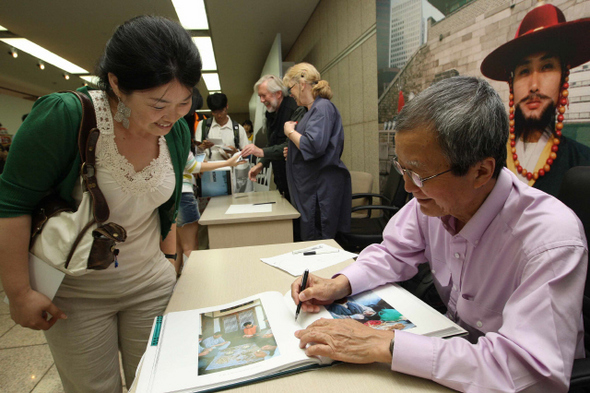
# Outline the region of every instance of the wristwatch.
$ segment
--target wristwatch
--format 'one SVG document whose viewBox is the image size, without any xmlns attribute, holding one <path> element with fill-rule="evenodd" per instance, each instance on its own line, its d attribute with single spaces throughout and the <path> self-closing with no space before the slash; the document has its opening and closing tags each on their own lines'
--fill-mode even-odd
<svg viewBox="0 0 590 393">
<path fill-rule="evenodd" d="M 165 257 L 168 259 L 172 259 L 176 260 L 177 258 L 177 253 L 173 254 L 166 254 L 165 252 Z"/>
</svg>

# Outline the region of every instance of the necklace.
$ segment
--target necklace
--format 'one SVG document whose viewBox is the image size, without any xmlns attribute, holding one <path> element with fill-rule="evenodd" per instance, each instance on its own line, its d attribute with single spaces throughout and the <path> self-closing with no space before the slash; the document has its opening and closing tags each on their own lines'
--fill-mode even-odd
<svg viewBox="0 0 590 393">
<path fill-rule="evenodd" d="M 551 152 L 543 167 L 534 172 L 527 170 L 520 165 L 516 151 L 516 138 L 515 131 L 513 82 L 511 77 L 509 84 L 510 89 L 509 102 L 509 120 L 510 132 L 509 136 L 512 156 L 517 172 L 524 176 L 529 180 L 537 180 L 549 172 L 554 161 L 556 159 L 562 133 L 565 108 L 568 103 L 569 73 L 569 65 L 565 73 L 564 82 L 558 99 L 556 124 L 555 127 L 555 136 L 552 140 Z"/>
</svg>

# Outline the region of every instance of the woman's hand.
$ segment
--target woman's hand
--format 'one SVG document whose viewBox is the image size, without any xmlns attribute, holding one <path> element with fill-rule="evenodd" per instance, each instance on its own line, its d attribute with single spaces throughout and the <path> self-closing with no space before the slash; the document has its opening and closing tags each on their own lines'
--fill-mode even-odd
<svg viewBox="0 0 590 393">
<path fill-rule="evenodd" d="M 234 167 L 245 162 L 240 152 L 235 152 L 232 157 L 227 160 L 227 165 L 230 166 Z"/>
<path fill-rule="evenodd" d="M 19 325 L 36 330 L 48 330 L 56 323 L 58 319 L 67 319 L 67 316 L 58 308 L 44 295 L 36 291 L 30 289 L 19 296 L 15 296 L 9 299 L 9 306 L 12 319 Z M 51 317 L 48 320 L 48 313 Z"/>
<path fill-rule="evenodd" d="M 288 138 L 290 134 L 295 131 L 295 124 L 296 126 L 297 122 L 292 121 L 288 121 L 284 123 L 284 133 Z"/>
</svg>

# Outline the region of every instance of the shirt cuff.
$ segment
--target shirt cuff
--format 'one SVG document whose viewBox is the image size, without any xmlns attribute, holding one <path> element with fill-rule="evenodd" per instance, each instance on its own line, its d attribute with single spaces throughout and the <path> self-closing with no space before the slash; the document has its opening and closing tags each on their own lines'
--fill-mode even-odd
<svg viewBox="0 0 590 393">
<path fill-rule="evenodd" d="M 427 379 L 433 379 L 433 369 L 435 342 L 436 338 L 422 336 L 402 331 L 395 331 L 395 345 L 392 359 L 391 370 Z"/>
<path fill-rule="evenodd" d="M 345 275 L 350 283 L 351 289 L 351 295 L 354 295 L 364 291 L 372 288 L 367 280 L 362 278 L 366 277 L 366 273 L 365 269 L 360 266 L 356 263 L 353 263 L 336 274 L 331 278 L 333 278 L 339 275 Z"/>
</svg>

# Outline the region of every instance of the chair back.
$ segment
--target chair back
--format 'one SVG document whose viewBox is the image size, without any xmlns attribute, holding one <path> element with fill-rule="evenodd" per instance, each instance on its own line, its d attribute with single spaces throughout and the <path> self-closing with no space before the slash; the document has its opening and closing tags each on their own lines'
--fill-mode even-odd
<svg viewBox="0 0 590 393">
<path fill-rule="evenodd" d="M 270 190 L 270 185 L 272 174 L 272 163 L 266 168 L 262 168 L 261 172 L 257 175 L 256 180 L 254 184 L 254 192 L 262 192 Z"/>
<path fill-rule="evenodd" d="M 352 194 L 364 194 L 371 193 L 373 184 L 373 177 L 370 173 L 357 171 L 350 171 L 351 178 Z M 352 207 L 368 205 L 370 200 L 367 198 L 352 199 Z"/>
<path fill-rule="evenodd" d="M 400 208 L 404 206 L 408 199 L 408 194 L 405 190 L 404 185 L 404 181 L 403 176 L 398 173 L 392 163 L 385 185 L 381 191 L 382 195 L 389 199 L 391 206 L 399 207 Z"/>
<path fill-rule="evenodd" d="M 580 219 L 584 227 L 586 239 L 589 239 L 590 225 L 590 167 L 586 166 L 581 166 L 572 168 L 566 172 L 562 182 L 558 198 L 575 212 Z M 584 340 L 585 340 L 586 356 L 590 358 L 590 283 L 589 285 L 590 270 L 586 278 L 586 283 L 583 302 L 583 314 L 585 335 Z"/>
</svg>

